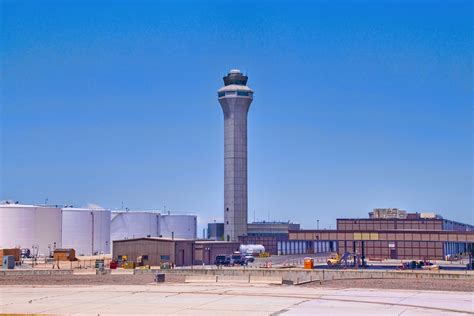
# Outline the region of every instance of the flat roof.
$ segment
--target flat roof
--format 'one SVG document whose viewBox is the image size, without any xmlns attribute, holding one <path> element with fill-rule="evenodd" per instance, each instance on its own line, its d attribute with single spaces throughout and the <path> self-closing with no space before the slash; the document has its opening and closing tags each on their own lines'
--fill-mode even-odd
<svg viewBox="0 0 474 316">
<path fill-rule="evenodd" d="M 195 240 L 195 243 L 204 244 L 236 244 L 236 243 L 240 244 L 240 242 L 236 241 L 223 241 L 205 240 Z"/>
<path fill-rule="evenodd" d="M 474 225 L 467 223 L 463 223 L 458 221 L 452 220 L 445 218 L 337 218 L 336 221 L 342 220 L 357 221 L 363 220 L 366 221 L 376 221 L 380 220 L 385 221 L 394 221 L 392 220 L 399 221 L 445 221 L 457 224 L 470 226 L 474 226 Z"/>
<path fill-rule="evenodd" d="M 172 238 L 151 237 L 141 237 L 137 238 L 133 238 L 117 240 L 113 240 L 114 244 L 116 242 L 126 242 L 130 241 L 147 240 L 155 241 L 174 242 L 193 242 L 199 244 L 224 244 L 222 245 L 229 244 L 240 244 L 240 242 L 236 241 L 222 241 L 206 240 L 184 239 L 178 238 L 170 239 Z"/>
<path fill-rule="evenodd" d="M 0 204 L 0 208 L 30 208 L 49 209 L 53 208 L 57 209 L 61 209 L 61 206 L 57 205 L 32 205 L 22 204 L 10 203 L 6 203 L 4 204 Z"/>
<path fill-rule="evenodd" d="M 66 211 L 70 211 L 85 212 L 92 211 L 94 212 L 99 211 L 106 212 L 110 212 L 110 210 L 102 208 L 83 208 L 67 207 L 63 207 L 65 208 L 61 208 L 61 210 Z"/>
<path fill-rule="evenodd" d="M 464 231 L 442 230 L 414 230 L 410 229 L 406 230 L 402 229 L 382 230 L 333 230 L 335 229 L 327 230 L 314 230 L 308 229 L 310 230 L 289 230 L 288 234 L 295 233 L 413 233 L 436 234 L 463 234 L 474 235 L 474 231 Z"/>
<path fill-rule="evenodd" d="M 117 240 L 113 240 L 114 244 L 116 242 L 124 242 L 142 240 L 163 241 L 168 242 L 176 242 L 189 241 L 194 242 L 194 239 L 182 239 L 178 238 L 170 239 L 172 238 L 153 237 L 140 237 L 138 238 L 133 238 Z"/>
<path fill-rule="evenodd" d="M 429 220 L 427 221 L 434 220 L 446 220 L 442 218 L 337 218 L 337 220 L 349 220 L 353 221 L 360 220 L 374 221 L 381 220 L 408 220 L 412 221 L 419 220 Z"/>
</svg>

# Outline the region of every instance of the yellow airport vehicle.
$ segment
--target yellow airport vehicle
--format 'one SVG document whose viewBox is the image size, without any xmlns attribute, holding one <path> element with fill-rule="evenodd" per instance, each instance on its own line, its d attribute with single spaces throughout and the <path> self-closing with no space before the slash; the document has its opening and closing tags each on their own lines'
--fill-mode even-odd
<svg viewBox="0 0 474 316">
<path fill-rule="evenodd" d="M 333 266 L 340 265 L 342 261 L 343 256 L 338 253 L 334 253 L 336 254 L 328 258 L 327 263 L 328 266 Z"/>
</svg>

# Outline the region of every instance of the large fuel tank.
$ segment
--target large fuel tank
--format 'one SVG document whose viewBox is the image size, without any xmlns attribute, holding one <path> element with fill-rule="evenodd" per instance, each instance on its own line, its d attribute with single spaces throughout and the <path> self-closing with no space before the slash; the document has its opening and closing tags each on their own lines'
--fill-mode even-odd
<svg viewBox="0 0 474 316">
<path fill-rule="evenodd" d="M 193 215 L 179 215 L 172 214 L 168 215 L 161 215 L 158 222 L 159 226 L 158 232 L 162 237 L 167 238 L 171 238 L 192 239 L 196 239 L 197 235 L 197 216 Z"/>
<path fill-rule="evenodd" d="M 144 237 L 148 236 L 153 237 L 158 237 L 158 222 L 159 212 L 151 211 L 112 211 L 111 230 L 111 240 L 119 240 Z"/>
<path fill-rule="evenodd" d="M 62 248 L 61 233 L 62 222 L 61 213 L 61 209 L 56 207 L 48 207 L 32 205 L 10 204 L 2 204 L 0 207 L 0 248 L 13 248 L 17 247 L 30 249 L 32 255 L 49 256 L 55 248 Z"/>
<path fill-rule="evenodd" d="M 62 237 L 62 243 L 64 248 L 71 248 L 75 249 L 77 255 L 90 255 L 110 253 L 110 241 L 111 211 L 102 209 L 73 208 L 67 207 L 62 209 L 62 218 L 63 222 Z"/>
</svg>

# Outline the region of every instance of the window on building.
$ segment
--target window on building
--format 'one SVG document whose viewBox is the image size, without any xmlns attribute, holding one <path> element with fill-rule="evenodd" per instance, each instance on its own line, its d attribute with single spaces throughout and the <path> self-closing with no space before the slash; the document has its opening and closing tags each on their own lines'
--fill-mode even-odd
<svg viewBox="0 0 474 316">
<path fill-rule="evenodd" d="M 241 85 L 245 85 L 245 82 L 242 80 L 230 80 L 229 82 L 230 84 Z"/>
<path fill-rule="evenodd" d="M 237 91 L 237 95 L 242 96 L 248 96 L 251 94 L 247 91 Z"/>
</svg>

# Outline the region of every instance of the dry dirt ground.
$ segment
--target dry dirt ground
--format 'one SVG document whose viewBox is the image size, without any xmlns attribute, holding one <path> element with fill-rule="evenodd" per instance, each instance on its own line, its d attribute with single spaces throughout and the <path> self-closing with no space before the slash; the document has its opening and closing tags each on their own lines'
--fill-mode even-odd
<svg viewBox="0 0 474 316">
<path fill-rule="evenodd" d="M 345 280 L 327 281 L 322 283 L 314 282 L 297 286 L 300 287 L 323 288 L 342 288 L 391 289 L 429 290 L 438 291 L 457 291 L 474 292 L 474 282 L 466 280 L 438 280 L 416 279 L 358 279 L 354 280 Z M 154 282 L 154 275 L 67 275 L 39 276 L 0 276 L 0 286 L 11 285 L 115 285 L 142 285 Z M 167 274 L 166 277 L 166 282 L 184 282 L 184 276 Z"/>
<path fill-rule="evenodd" d="M 14 276 L 0 276 L 0 286 L 7 285 L 115 285 L 113 284 L 122 285 L 142 285 L 152 283 L 154 282 L 154 274 L 148 275 L 58 275 Z M 167 275 L 167 282 L 184 282 L 184 276 Z"/>
</svg>

